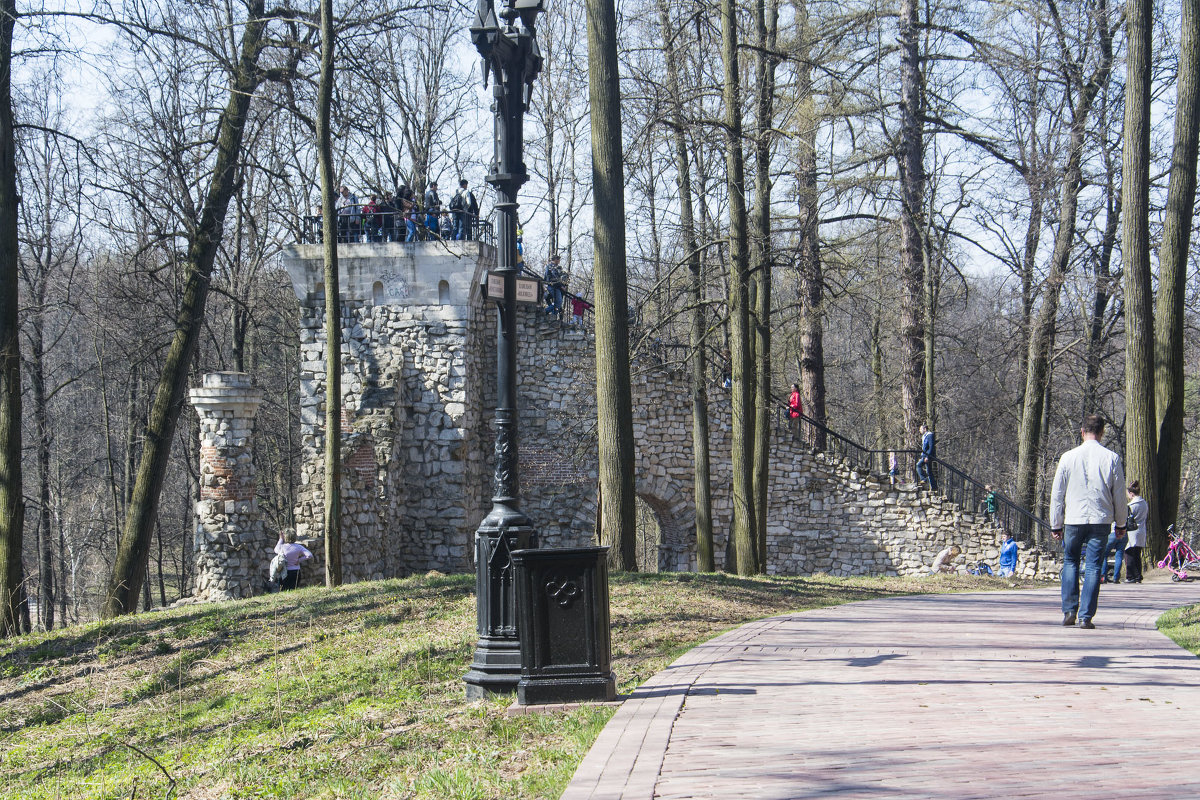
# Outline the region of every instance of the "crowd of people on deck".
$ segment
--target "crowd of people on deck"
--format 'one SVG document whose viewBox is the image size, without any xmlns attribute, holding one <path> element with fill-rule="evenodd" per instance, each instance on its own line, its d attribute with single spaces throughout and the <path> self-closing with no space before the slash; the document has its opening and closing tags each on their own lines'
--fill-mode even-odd
<svg viewBox="0 0 1200 800">
<path fill-rule="evenodd" d="M 443 203 L 436 181 L 431 181 L 423 196 L 408 186 L 402 185 L 395 190 L 369 194 L 365 203 L 345 185 L 340 186 L 334 205 L 336 217 L 336 234 L 338 243 L 411 242 L 437 240 L 477 240 L 480 231 L 479 204 L 466 179 L 460 179 L 458 188 L 447 203 Z M 312 213 L 306 219 L 306 239 L 313 242 L 323 242 L 322 210 L 319 202 L 312 205 Z"/>
</svg>

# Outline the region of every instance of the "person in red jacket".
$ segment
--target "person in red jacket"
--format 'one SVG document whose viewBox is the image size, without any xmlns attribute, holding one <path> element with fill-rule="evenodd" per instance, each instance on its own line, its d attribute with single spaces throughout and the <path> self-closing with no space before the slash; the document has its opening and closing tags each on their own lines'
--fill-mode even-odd
<svg viewBox="0 0 1200 800">
<path fill-rule="evenodd" d="M 792 386 L 792 391 L 789 397 L 788 406 L 788 411 L 789 425 L 797 436 L 799 432 L 799 419 L 803 414 L 803 410 L 801 394 L 798 385 L 794 383 Z"/>
</svg>

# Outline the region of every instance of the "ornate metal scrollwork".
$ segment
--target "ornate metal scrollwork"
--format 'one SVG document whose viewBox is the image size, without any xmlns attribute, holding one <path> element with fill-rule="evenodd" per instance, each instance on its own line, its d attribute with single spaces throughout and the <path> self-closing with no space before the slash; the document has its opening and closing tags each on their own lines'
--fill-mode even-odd
<svg viewBox="0 0 1200 800">
<path fill-rule="evenodd" d="M 545 588 L 549 597 L 561 607 L 568 608 L 576 599 L 582 595 L 582 590 L 574 581 L 560 576 L 553 576 L 546 581 Z"/>
</svg>

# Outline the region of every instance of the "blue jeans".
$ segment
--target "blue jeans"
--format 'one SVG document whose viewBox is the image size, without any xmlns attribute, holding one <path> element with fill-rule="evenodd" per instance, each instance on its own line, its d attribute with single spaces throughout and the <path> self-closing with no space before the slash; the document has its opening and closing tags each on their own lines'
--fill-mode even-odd
<svg viewBox="0 0 1200 800">
<path fill-rule="evenodd" d="M 453 238 L 456 240 L 466 240 L 468 225 L 466 212 L 455 212 L 454 217 L 454 231 Z"/>
<path fill-rule="evenodd" d="M 1127 537 L 1122 537 L 1118 539 L 1114 533 L 1110 533 L 1106 544 L 1102 564 L 1105 576 L 1109 579 L 1114 579 L 1119 581 L 1121 577 L 1121 571 Z M 1107 569 L 1107 556 L 1115 550 L 1114 571 L 1110 574 Z"/>
<path fill-rule="evenodd" d="M 414 242 L 418 241 L 417 223 L 412 219 L 405 219 L 406 229 L 406 235 L 405 242 Z"/>
<path fill-rule="evenodd" d="M 916 464 L 916 470 L 919 481 L 927 482 L 931 490 L 937 491 L 938 487 L 931 463 L 924 459 L 919 459 Z"/>
<path fill-rule="evenodd" d="M 1105 524 L 1065 525 L 1063 534 L 1064 558 L 1061 579 L 1062 610 L 1064 614 L 1076 614 L 1081 621 L 1093 618 L 1097 608 L 1101 574 L 1104 562 L 1104 552 L 1111 526 Z M 1080 571 L 1081 559 L 1083 565 L 1082 594 L 1080 588 Z"/>
</svg>

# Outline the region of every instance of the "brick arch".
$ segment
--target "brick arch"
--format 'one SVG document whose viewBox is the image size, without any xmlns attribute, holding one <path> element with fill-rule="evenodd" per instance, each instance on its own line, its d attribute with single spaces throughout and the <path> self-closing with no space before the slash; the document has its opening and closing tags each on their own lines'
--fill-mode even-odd
<svg viewBox="0 0 1200 800">
<path fill-rule="evenodd" d="M 637 484 L 637 494 L 653 511 L 658 521 L 660 532 L 658 571 L 687 572 L 696 568 L 694 510 L 687 498 L 673 481 L 662 476 L 648 477 L 643 480 L 640 475 Z M 592 489 L 573 515 L 569 528 L 580 541 L 594 538 L 594 529 L 598 508 L 598 489 Z"/>
<path fill-rule="evenodd" d="M 654 512 L 658 520 L 661 534 L 658 569 L 665 572 L 681 572 L 694 571 L 696 566 L 694 508 L 672 480 L 660 476 L 638 482 L 637 494 Z"/>
</svg>

